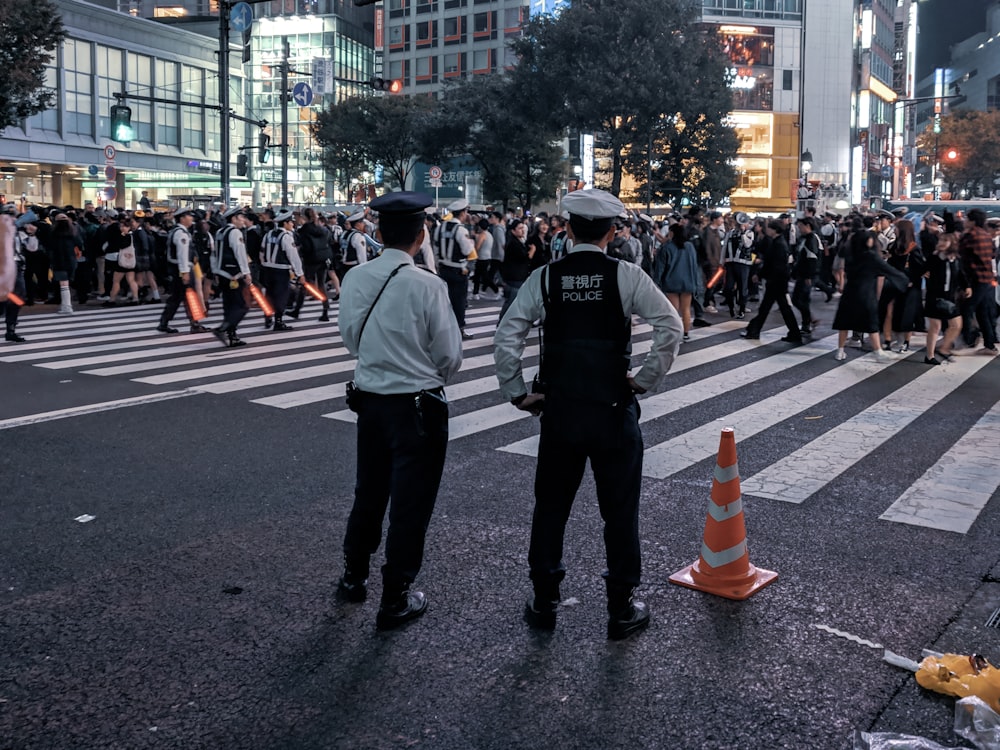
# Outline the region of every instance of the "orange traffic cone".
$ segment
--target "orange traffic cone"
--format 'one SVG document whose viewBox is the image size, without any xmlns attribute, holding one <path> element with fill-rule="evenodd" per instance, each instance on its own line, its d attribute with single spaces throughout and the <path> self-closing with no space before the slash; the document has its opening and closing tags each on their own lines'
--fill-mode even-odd
<svg viewBox="0 0 1000 750">
<path fill-rule="evenodd" d="M 722 432 L 703 538 L 702 551 L 697 561 L 669 577 L 673 583 L 734 600 L 744 600 L 777 578 L 777 573 L 757 568 L 750 563 L 742 504 L 734 432 L 732 428 L 724 428 Z"/>
</svg>

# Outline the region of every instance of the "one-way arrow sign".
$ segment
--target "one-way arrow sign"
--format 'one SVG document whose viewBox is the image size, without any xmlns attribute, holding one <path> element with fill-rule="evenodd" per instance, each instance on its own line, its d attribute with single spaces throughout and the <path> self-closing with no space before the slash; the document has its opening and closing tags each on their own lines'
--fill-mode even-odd
<svg viewBox="0 0 1000 750">
<path fill-rule="evenodd" d="M 311 86 L 305 82 L 298 82 L 293 89 L 293 98 L 300 107 L 306 107 L 310 105 L 313 99 L 313 92 Z"/>
</svg>

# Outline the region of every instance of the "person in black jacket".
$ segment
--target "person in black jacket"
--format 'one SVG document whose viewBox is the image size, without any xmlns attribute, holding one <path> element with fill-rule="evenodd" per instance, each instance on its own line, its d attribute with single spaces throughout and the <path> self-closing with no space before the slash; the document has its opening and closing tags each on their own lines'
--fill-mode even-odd
<svg viewBox="0 0 1000 750">
<path fill-rule="evenodd" d="M 810 305 L 814 278 L 819 274 L 821 251 L 819 239 L 815 231 L 814 219 L 806 215 L 797 220 L 798 238 L 792 275 L 795 280 L 792 296 L 792 303 L 800 312 L 802 317 L 801 334 L 810 334 L 819 321 L 813 319 Z"/>
<path fill-rule="evenodd" d="M 299 228 L 297 233 L 303 265 L 305 279 L 321 290 L 326 289 L 327 273 L 333 262 L 333 252 L 331 247 L 329 230 L 319 222 L 317 212 L 311 208 L 306 208 L 303 213 L 305 221 Z M 289 313 L 289 317 L 298 318 L 305 300 L 306 290 L 300 286 L 293 310 Z M 322 302 L 322 312 L 318 320 L 322 322 L 329 321 L 329 298 L 324 298 Z"/>
<path fill-rule="evenodd" d="M 786 342 L 800 344 L 803 340 L 796 319 L 788 300 L 787 288 L 790 275 L 788 259 L 790 250 L 784 235 L 784 226 L 780 220 L 770 220 L 765 227 L 766 242 L 762 247 L 763 263 L 759 275 L 766 283 L 764 295 L 757 315 L 751 320 L 742 336 L 747 339 L 756 340 L 760 339 L 760 332 L 773 305 L 777 303 L 788 332 L 781 340 Z"/>
<path fill-rule="evenodd" d="M 507 310 L 513 302 L 520 288 L 531 273 L 531 260 L 535 249 L 526 245 L 527 226 L 519 220 L 514 220 L 508 228 L 506 244 L 504 250 L 504 259 L 500 266 L 500 273 L 503 284 L 504 302 L 498 319 L 502 319 Z"/>
</svg>

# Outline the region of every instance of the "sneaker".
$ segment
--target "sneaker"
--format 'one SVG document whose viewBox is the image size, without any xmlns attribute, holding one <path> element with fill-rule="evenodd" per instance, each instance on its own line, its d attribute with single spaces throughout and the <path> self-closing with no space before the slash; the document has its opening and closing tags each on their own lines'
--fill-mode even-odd
<svg viewBox="0 0 1000 750">
<path fill-rule="evenodd" d="M 684 333 L 682 338 L 683 342 L 690 342 L 691 338 L 689 333 Z"/>
<path fill-rule="evenodd" d="M 474 301 L 480 301 L 481 298 L 479 294 L 473 294 L 472 296 L 471 294 L 471 299 Z"/>
<path fill-rule="evenodd" d="M 842 361 L 846 360 L 846 353 L 844 348 L 838 348 L 835 354 L 835 360 Z"/>
<path fill-rule="evenodd" d="M 746 319 L 745 318 L 745 313 L 741 311 L 735 315 L 735 319 L 740 320 Z"/>
<path fill-rule="evenodd" d="M 875 360 L 879 362 L 887 362 L 894 361 L 896 357 L 894 352 L 883 350 L 879 351 L 874 351 L 873 354 Z"/>
<path fill-rule="evenodd" d="M 110 297 L 106 294 L 101 294 L 103 295 L 99 295 L 95 298 L 97 301 L 106 302 L 110 301 Z"/>
<path fill-rule="evenodd" d="M 705 312 L 711 313 L 714 314 L 718 313 L 718 309 L 713 305 L 709 305 L 704 308 Z"/>
<path fill-rule="evenodd" d="M 474 335 L 465 331 L 464 329 L 461 329 L 461 338 L 464 340 L 468 340 L 474 338 Z"/>
</svg>

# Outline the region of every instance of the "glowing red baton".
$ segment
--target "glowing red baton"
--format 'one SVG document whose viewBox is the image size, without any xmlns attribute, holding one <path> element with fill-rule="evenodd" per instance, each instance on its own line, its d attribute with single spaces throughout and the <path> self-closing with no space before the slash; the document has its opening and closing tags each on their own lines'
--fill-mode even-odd
<svg viewBox="0 0 1000 750">
<path fill-rule="evenodd" d="M 185 291 L 185 299 L 193 322 L 198 323 L 204 320 L 207 316 L 206 312 L 199 296 L 194 289 L 187 287 Z"/>
<path fill-rule="evenodd" d="M 20 297 L 13 293 L 9 293 L 7 296 L 7 300 L 11 302 L 15 305 L 20 307 L 24 305 L 24 301 Z"/>
<path fill-rule="evenodd" d="M 251 282 L 248 281 L 247 284 L 252 296 L 266 317 L 274 317 L 274 310 L 273 308 L 259 288 Z"/>
<path fill-rule="evenodd" d="M 327 298 L 325 294 L 320 291 L 316 286 L 307 281 L 302 281 L 303 286 L 308 293 L 316 299 L 320 301 L 326 301 Z"/>
<path fill-rule="evenodd" d="M 715 273 L 711 278 L 707 284 L 707 288 L 713 288 L 721 279 L 724 273 L 724 269 L 720 266 Z"/>
</svg>

